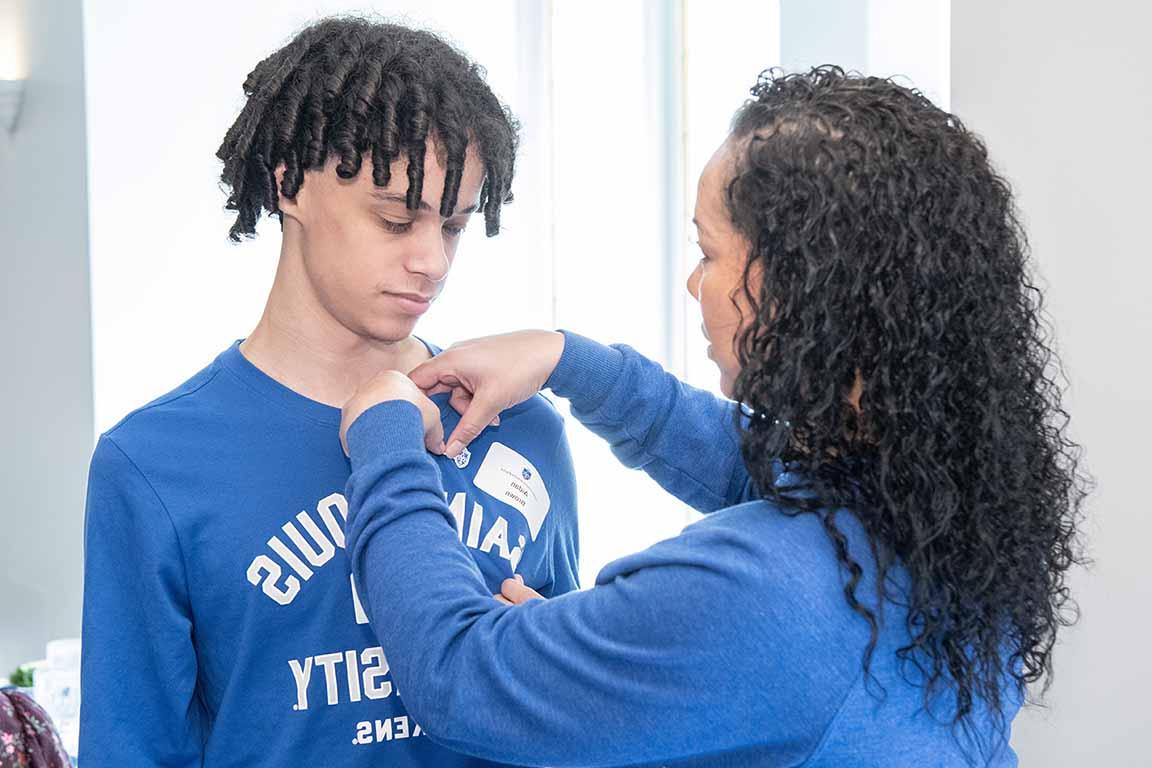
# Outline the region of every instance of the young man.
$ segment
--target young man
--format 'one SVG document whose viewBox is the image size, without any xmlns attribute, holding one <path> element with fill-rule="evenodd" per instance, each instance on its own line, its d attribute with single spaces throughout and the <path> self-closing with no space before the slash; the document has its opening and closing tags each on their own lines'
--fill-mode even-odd
<svg viewBox="0 0 1152 768">
<path fill-rule="evenodd" d="M 367 585 L 353 582 L 343 548 L 349 469 L 339 438 L 341 407 L 361 381 L 386 368 L 407 372 L 439 351 L 411 334 L 444 286 L 461 233 L 473 215 L 483 215 L 488 235 L 498 232 L 501 204 L 510 199 L 517 127 L 471 62 L 434 35 L 401 27 L 343 18 L 318 22 L 257 66 L 243 85 L 249 100 L 219 149 L 230 209 L 238 212 L 231 238 L 252 236 L 263 209 L 279 217 L 284 238 L 277 273 L 263 316 L 254 331 L 177 389 L 130 414 L 100 438 L 91 466 L 87 512 L 80 750 L 85 766 L 445 766 L 482 765 L 435 745 L 407 715 L 371 626 L 390 617 L 365 615 Z M 573 475 L 562 421 L 549 402 L 540 397 L 506 411 L 465 452 L 436 457 L 460 535 L 494 594 L 514 574 L 547 597 L 576 589 L 577 530 Z M 449 435 L 460 417 L 440 394 L 445 433 Z"/>
</svg>

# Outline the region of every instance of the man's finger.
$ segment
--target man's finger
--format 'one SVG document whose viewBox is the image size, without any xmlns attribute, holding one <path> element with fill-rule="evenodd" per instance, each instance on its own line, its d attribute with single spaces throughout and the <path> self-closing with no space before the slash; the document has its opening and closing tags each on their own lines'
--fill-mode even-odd
<svg viewBox="0 0 1152 768">
<path fill-rule="evenodd" d="M 502 595 L 498 595 L 500 594 L 494 596 L 497 601 L 505 605 L 509 605 L 510 606 L 515 604 L 513 603 Z"/>
</svg>

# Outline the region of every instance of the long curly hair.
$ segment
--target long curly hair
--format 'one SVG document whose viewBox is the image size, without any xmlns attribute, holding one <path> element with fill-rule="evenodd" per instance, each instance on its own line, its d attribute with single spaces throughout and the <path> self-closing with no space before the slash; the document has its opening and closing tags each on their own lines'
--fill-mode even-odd
<svg viewBox="0 0 1152 768">
<path fill-rule="evenodd" d="M 371 152 L 374 183 L 382 188 L 390 183 L 390 164 L 405 152 L 408 160 L 406 205 L 414 211 L 421 201 L 427 141 L 434 140 L 447 174 L 439 214 L 449 217 L 455 208 L 468 145 L 475 144 L 486 174 L 479 201 L 489 237 L 499 232 L 501 205 L 510 201 L 519 125 L 485 82 L 485 71 L 434 33 L 358 17 L 331 17 L 312 24 L 257 65 L 242 84 L 247 101 L 216 153 L 223 164 L 220 183 L 229 192 L 225 208 L 238 212 L 228 236 L 234 241 L 254 237 L 257 221 L 263 210 L 280 217 L 279 194 L 293 199 L 305 181 L 304 171 L 323 168 L 331 154 L 340 159 L 335 172 L 344 180 L 358 175 L 364 154 Z M 274 170 L 284 163 L 283 183 L 278 186 Z"/>
<path fill-rule="evenodd" d="M 760 490 L 792 514 L 818 514 L 843 566 L 847 603 L 868 622 L 872 636 L 863 661 L 867 671 L 877 643 L 881 597 L 905 605 L 910 642 L 897 655 L 924 673 L 926 703 L 943 690 L 954 693 L 953 726 L 968 726 L 981 699 L 999 714 L 1006 689 L 1026 698 L 1026 685 L 1050 678 L 1055 633 L 1077 617 L 1065 578 L 1070 567 L 1085 561 L 1078 538 L 1082 502 L 1092 483 L 1078 468 L 1080 449 L 1066 435 L 1068 415 L 1061 406 L 1060 373 L 1008 183 L 991 167 L 984 144 L 958 120 L 915 91 L 885 79 L 852 75 L 827 65 L 798 75 L 766 70 L 734 119 L 731 138 L 740 153 L 725 198 L 733 222 L 752 244 L 742 289 L 753 314 L 737 339 L 741 370 L 733 394 L 751 416 L 742 431 L 742 454 Z M 837 509 L 849 509 L 860 518 L 878 568 L 876 603 L 857 593 L 864 573 L 835 522 Z M 781 484 L 776 457 L 808 491 Z M 897 567 L 908 574 L 903 595 L 889 578 Z M 848 394 L 862 385 L 856 408 Z"/>
</svg>

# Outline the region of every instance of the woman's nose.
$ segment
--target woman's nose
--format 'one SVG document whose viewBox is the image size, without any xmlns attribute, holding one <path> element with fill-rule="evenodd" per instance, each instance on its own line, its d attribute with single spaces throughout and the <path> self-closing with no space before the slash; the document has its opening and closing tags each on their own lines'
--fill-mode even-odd
<svg viewBox="0 0 1152 768">
<path fill-rule="evenodd" d="M 686 283 L 686 289 L 693 298 L 699 302 L 700 300 L 699 292 L 700 282 L 702 278 L 701 271 L 701 266 L 698 262 L 695 268 L 688 277 Z"/>
</svg>

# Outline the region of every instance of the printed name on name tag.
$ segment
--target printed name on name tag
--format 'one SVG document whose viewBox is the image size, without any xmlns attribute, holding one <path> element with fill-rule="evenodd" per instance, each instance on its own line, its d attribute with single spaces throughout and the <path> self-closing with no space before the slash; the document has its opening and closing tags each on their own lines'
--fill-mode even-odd
<svg viewBox="0 0 1152 768">
<path fill-rule="evenodd" d="M 497 499 L 519 510 L 524 516 L 528 523 L 532 540 L 536 539 L 550 508 L 550 499 L 543 481 L 535 467 L 524 457 L 502 443 L 493 442 L 473 480 L 475 486 Z"/>
</svg>

